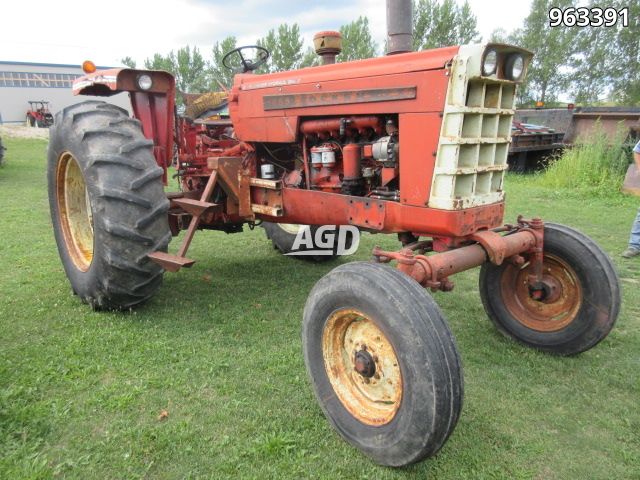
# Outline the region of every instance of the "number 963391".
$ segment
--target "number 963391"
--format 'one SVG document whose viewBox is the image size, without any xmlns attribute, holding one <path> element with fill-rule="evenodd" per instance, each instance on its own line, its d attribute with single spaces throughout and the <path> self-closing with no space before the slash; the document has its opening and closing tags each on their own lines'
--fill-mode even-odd
<svg viewBox="0 0 640 480">
<path fill-rule="evenodd" d="M 624 27 L 628 27 L 629 13 L 629 8 L 625 7 L 618 10 L 612 7 L 601 8 L 599 7 L 571 7 L 563 8 L 553 7 L 548 11 L 549 19 L 549 26 L 552 27 L 564 26 L 569 27 L 585 27 L 589 26 L 594 27 L 613 27 L 619 23 Z"/>
</svg>

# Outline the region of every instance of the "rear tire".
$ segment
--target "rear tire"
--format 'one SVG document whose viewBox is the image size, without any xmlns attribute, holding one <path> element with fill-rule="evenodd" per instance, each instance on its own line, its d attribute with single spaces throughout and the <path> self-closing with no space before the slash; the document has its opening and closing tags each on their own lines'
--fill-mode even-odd
<svg viewBox="0 0 640 480">
<path fill-rule="evenodd" d="M 105 102 L 90 101 L 68 107 L 56 115 L 56 120 L 50 131 L 48 158 L 48 181 L 50 206 L 54 232 L 61 260 L 74 292 L 85 302 L 97 309 L 127 309 L 143 303 L 157 292 L 162 282 L 163 268 L 147 259 L 147 254 L 156 251 L 166 251 L 171 238 L 167 217 L 169 202 L 165 196 L 162 181 L 163 170 L 156 163 L 152 152 L 153 142 L 144 138 L 138 121 L 130 118 L 125 110 Z"/>
<path fill-rule="evenodd" d="M 507 262 L 499 266 L 487 263 L 482 266 L 479 279 L 479 288 L 482 301 L 488 315 L 501 333 L 528 346 L 552 353 L 563 355 L 578 354 L 593 347 L 608 335 L 616 321 L 621 304 L 619 280 L 611 261 L 595 242 L 580 232 L 562 225 L 546 223 L 544 235 L 544 274 L 555 288 L 551 290 L 546 300 L 535 300 L 531 298 L 526 285 L 527 265 L 517 267 Z"/>
<path fill-rule="evenodd" d="M 35 119 L 33 116 L 29 115 L 27 115 L 26 118 L 26 122 L 25 122 L 27 127 L 34 127 L 35 125 Z"/>
<path fill-rule="evenodd" d="M 294 245 L 299 229 L 307 225 L 286 224 L 267 222 L 263 222 L 262 227 L 264 228 L 267 238 L 271 240 L 274 248 L 282 253 L 295 258 L 307 261 L 320 263 L 329 261 L 336 258 L 337 254 L 329 255 L 300 255 L 292 254 Z M 319 226 L 310 226 L 312 239 L 314 237 Z M 346 247 L 349 248 L 351 245 L 351 238 L 348 238 Z M 295 252 L 304 252 L 305 248 L 301 248 Z"/>
<path fill-rule="evenodd" d="M 438 452 L 455 428 L 462 407 L 463 393 L 462 368 L 453 337 L 439 308 L 430 295 L 411 278 L 390 267 L 366 262 L 353 262 L 335 268 L 314 286 L 305 305 L 302 333 L 304 359 L 316 398 L 324 413 L 335 429 L 344 439 L 380 464 L 397 467 L 415 463 Z"/>
</svg>

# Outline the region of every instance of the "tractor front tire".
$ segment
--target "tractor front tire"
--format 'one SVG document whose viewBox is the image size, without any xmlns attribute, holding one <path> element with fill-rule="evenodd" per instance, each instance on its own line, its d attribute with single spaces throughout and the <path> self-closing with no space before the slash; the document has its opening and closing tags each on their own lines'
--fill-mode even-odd
<svg viewBox="0 0 640 480">
<path fill-rule="evenodd" d="M 521 268 L 505 261 L 500 267 L 487 262 L 482 266 L 479 279 L 480 295 L 486 312 L 501 333 L 526 345 L 544 351 L 561 355 L 571 355 L 583 352 L 593 347 L 606 337 L 613 327 L 619 313 L 621 300 L 618 276 L 610 259 L 593 240 L 580 232 L 562 225 L 546 223 L 544 234 L 543 282 L 553 287 L 537 300 L 529 289 L 527 278 L 531 272 L 526 262 Z"/>
<path fill-rule="evenodd" d="M 156 251 L 166 251 L 171 238 L 167 216 L 169 202 L 165 196 L 162 181 L 163 170 L 157 165 L 152 152 L 153 142 L 143 136 L 139 122 L 129 117 L 125 110 L 104 102 L 90 101 L 68 107 L 58 113 L 51 129 L 48 153 L 48 186 L 50 207 L 54 233 L 62 263 L 73 290 L 82 300 L 96 309 L 128 309 L 146 301 L 158 291 L 162 281 L 163 269 L 148 259 L 147 254 Z"/>
<path fill-rule="evenodd" d="M 355 262 L 339 266 L 319 280 L 312 290 L 305 305 L 302 333 L 304 359 L 316 398 L 324 413 L 339 435 L 381 465 L 398 467 L 412 464 L 437 453 L 454 429 L 461 411 L 463 398 L 463 377 L 461 363 L 453 337 L 438 306 L 427 292 L 408 276 L 387 266 L 366 262 Z"/>
</svg>

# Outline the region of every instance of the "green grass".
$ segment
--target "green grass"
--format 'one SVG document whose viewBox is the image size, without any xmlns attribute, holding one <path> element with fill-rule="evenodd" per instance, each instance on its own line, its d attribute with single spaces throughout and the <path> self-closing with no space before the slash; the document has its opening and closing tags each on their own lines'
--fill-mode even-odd
<svg viewBox="0 0 640 480">
<path fill-rule="evenodd" d="M 570 189 L 579 195 L 609 197 L 618 195 L 630 160 L 629 147 L 624 142 L 625 132 L 620 128 L 614 139 L 610 139 L 598 123 L 589 137 L 581 137 L 572 148 L 565 149 L 557 158 L 552 159 L 547 169 L 538 175 L 537 181 L 540 185 L 555 189 Z"/>
<path fill-rule="evenodd" d="M 0 327 L 0 478 L 352 478 L 363 479 L 420 478 L 556 478 L 638 478 L 640 470 L 640 294 L 640 260 L 620 261 L 638 200 L 619 196 L 613 198 L 567 197 L 562 191 L 529 186 L 529 177 L 508 177 L 508 222 L 521 212 L 572 225 L 593 236 L 615 259 L 622 279 L 624 302 L 617 326 L 601 346 L 574 358 L 558 358 L 521 347 L 499 335 L 487 319 L 478 298 L 477 270 L 458 275 L 454 292 L 435 294 L 456 336 L 465 369 L 465 403 L 459 425 L 441 452 L 433 459 L 400 471 L 376 466 L 340 439 L 331 429 L 312 396 L 301 355 L 300 322 L 307 293 L 321 276 L 345 260 L 317 266 L 277 255 L 259 229 L 239 235 L 206 232 L 196 235 L 190 256 L 199 260 L 191 270 L 166 275 L 160 294 L 146 306 L 129 314 L 95 313 L 73 296 L 58 258 L 48 215 L 44 141 L 7 139 L 7 164 L 0 169 Z M 374 244 L 396 249 L 395 237 L 365 235 L 356 259 L 368 259 Z M 157 419 L 163 409 L 170 415 L 164 421 Z"/>
</svg>

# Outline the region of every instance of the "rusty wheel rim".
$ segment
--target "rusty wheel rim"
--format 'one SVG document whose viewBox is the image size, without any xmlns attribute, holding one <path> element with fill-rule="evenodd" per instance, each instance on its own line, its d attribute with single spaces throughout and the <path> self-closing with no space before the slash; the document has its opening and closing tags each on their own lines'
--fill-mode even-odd
<svg viewBox="0 0 640 480">
<path fill-rule="evenodd" d="M 529 287 L 528 276 L 531 272 L 528 263 L 519 268 L 513 265 L 507 266 L 502 277 L 501 286 L 501 292 L 507 309 L 516 320 L 530 329 L 542 332 L 553 332 L 563 329 L 575 319 L 582 304 L 582 290 L 575 271 L 565 262 L 556 256 L 545 253 L 543 265 L 543 283 L 551 287 L 542 299 L 535 299 Z"/>
<path fill-rule="evenodd" d="M 355 418 L 368 425 L 377 426 L 388 424 L 395 416 L 402 400 L 402 377 L 397 357 L 392 345 L 384 334 L 370 318 L 355 309 L 342 309 L 333 313 L 325 324 L 322 340 L 322 350 L 325 369 L 334 391 L 342 404 Z"/>
<path fill-rule="evenodd" d="M 77 161 L 70 152 L 65 152 L 60 155 L 57 168 L 57 200 L 62 233 L 67 251 L 75 266 L 82 271 L 88 271 L 93 258 L 94 242 L 94 236 L 91 205 L 84 177 Z"/>
</svg>

